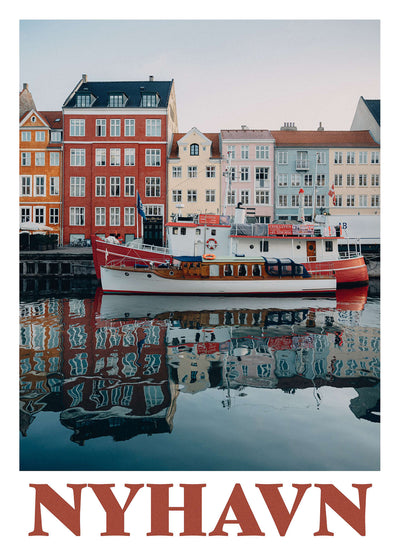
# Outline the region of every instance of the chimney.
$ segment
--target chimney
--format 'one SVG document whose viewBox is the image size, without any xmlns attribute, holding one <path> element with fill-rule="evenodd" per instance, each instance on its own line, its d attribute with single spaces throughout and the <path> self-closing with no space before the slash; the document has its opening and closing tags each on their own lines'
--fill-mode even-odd
<svg viewBox="0 0 400 560">
<path fill-rule="evenodd" d="M 320 122 L 319 125 L 318 129 L 316 130 L 320 131 L 324 131 L 324 127 L 322 126 L 322 122 Z"/>
<path fill-rule="evenodd" d="M 279 129 L 282 130 L 297 130 L 297 127 L 296 127 L 294 122 L 284 122 L 283 126 Z"/>
<path fill-rule="evenodd" d="M 28 83 L 23 83 L 23 90 L 28 90 Z"/>
<path fill-rule="evenodd" d="M 87 74 L 82 74 L 82 80 L 85 84 L 87 81 Z"/>
<path fill-rule="evenodd" d="M 149 75 L 149 81 L 152 81 L 150 82 L 154 81 L 154 76 L 153 75 Z"/>
<path fill-rule="evenodd" d="M 246 125 L 241 125 L 241 129 L 244 130 L 248 130 L 248 126 Z"/>
</svg>

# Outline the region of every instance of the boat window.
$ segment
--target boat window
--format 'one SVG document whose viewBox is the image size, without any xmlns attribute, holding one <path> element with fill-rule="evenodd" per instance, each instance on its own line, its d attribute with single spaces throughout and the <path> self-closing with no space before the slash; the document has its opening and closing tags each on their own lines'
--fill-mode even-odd
<svg viewBox="0 0 400 560">
<path fill-rule="evenodd" d="M 173 227 L 172 231 L 173 235 L 177 235 L 178 233 L 178 227 Z"/>
<path fill-rule="evenodd" d="M 333 241 L 329 240 L 325 241 L 325 251 L 328 252 L 332 252 L 333 250 Z"/>
<path fill-rule="evenodd" d="M 260 252 L 268 252 L 269 250 L 269 244 L 268 240 L 260 240 Z"/>
<path fill-rule="evenodd" d="M 257 276 L 257 277 L 261 275 L 261 273 L 260 266 L 258 264 L 254 264 L 256 265 L 253 265 L 253 276 Z"/>
<path fill-rule="evenodd" d="M 211 235 L 214 236 L 216 236 L 217 232 L 216 233 L 216 229 L 212 229 L 211 231 Z"/>
<path fill-rule="evenodd" d="M 181 227 L 181 235 L 186 235 L 186 229 L 185 227 Z"/>
<path fill-rule="evenodd" d="M 232 267 L 230 264 L 226 264 L 224 268 L 224 276 L 232 276 L 233 272 Z"/>
<path fill-rule="evenodd" d="M 210 265 L 209 270 L 209 275 L 215 277 L 219 276 L 219 265 L 213 264 L 215 265 Z"/>
<path fill-rule="evenodd" d="M 290 264 L 282 264 L 281 267 L 281 276 L 292 276 L 293 274 L 292 265 Z"/>
<path fill-rule="evenodd" d="M 279 276 L 280 272 L 280 268 L 279 263 L 273 264 L 270 263 L 266 264 L 266 266 L 267 274 L 275 276 Z"/>
<path fill-rule="evenodd" d="M 243 264 L 240 264 L 239 267 L 238 275 L 241 276 L 247 276 L 247 266 Z"/>
</svg>

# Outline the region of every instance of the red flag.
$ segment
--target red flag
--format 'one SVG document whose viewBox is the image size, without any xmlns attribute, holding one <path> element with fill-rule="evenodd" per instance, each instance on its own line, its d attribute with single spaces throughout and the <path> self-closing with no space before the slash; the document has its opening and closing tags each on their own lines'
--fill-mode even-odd
<svg viewBox="0 0 400 560">
<path fill-rule="evenodd" d="M 305 191 L 301 188 L 300 187 L 299 194 L 303 194 L 304 192 Z"/>
<path fill-rule="evenodd" d="M 334 190 L 334 186 L 333 184 L 331 188 L 328 192 L 328 195 L 333 198 L 332 199 L 333 205 L 336 205 L 336 199 Z"/>
</svg>

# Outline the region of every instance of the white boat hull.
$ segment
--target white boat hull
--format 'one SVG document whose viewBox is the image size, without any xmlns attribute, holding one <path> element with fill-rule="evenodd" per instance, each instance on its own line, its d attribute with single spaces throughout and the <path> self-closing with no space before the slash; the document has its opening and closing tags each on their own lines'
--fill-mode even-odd
<svg viewBox="0 0 400 560">
<path fill-rule="evenodd" d="M 299 295 L 308 294 L 333 293 L 336 289 L 336 278 L 289 278 L 253 279 L 249 280 L 243 279 L 232 280 L 218 279 L 172 279 L 159 276 L 150 270 L 126 270 L 118 268 L 101 267 L 101 281 L 103 291 L 109 293 L 162 294 L 187 295 L 255 295 L 261 296 L 266 295 L 294 294 Z"/>
</svg>

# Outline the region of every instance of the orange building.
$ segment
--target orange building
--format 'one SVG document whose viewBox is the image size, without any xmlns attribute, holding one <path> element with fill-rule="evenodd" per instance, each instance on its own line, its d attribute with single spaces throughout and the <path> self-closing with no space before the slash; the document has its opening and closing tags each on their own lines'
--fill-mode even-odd
<svg viewBox="0 0 400 560">
<path fill-rule="evenodd" d="M 62 242 L 61 236 L 62 228 L 62 171 L 63 167 L 62 156 L 62 111 L 38 111 L 34 108 L 30 108 L 20 116 L 20 226 L 24 229 L 23 223 L 32 222 L 32 231 L 57 235 L 58 243 Z M 23 87 L 27 89 L 27 83 Z"/>
</svg>

